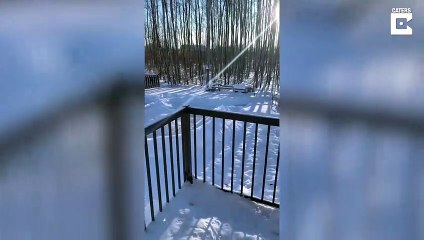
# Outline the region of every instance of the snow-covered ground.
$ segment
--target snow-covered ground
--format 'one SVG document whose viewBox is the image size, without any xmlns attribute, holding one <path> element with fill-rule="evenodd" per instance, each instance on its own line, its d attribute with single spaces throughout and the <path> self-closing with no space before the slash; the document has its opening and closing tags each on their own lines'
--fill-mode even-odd
<svg viewBox="0 0 424 240">
<path fill-rule="evenodd" d="M 232 112 L 239 112 L 254 115 L 264 115 L 278 118 L 277 107 L 271 103 L 271 96 L 267 94 L 239 93 L 234 93 L 230 91 L 208 92 L 198 86 L 186 86 L 168 87 L 164 86 L 160 88 L 147 89 L 145 93 L 145 122 L 146 126 L 174 112 L 185 105 L 201 108 Z M 206 153 L 205 166 L 205 174 L 207 183 L 212 183 L 212 169 L 213 163 L 215 168 L 215 185 L 221 187 L 222 147 L 223 120 L 217 118 L 215 124 L 215 159 L 212 160 L 212 118 L 205 117 L 205 133 L 206 145 L 202 145 L 203 133 L 203 121 L 202 116 L 196 116 L 197 152 L 197 174 L 199 179 L 203 179 L 203 149 Z M 254 156 L 254 145 L 255 123 L 246 123 L 246 141 L 244 170 L 242 174 L 243 143 L 244 123 L 235 121 L 234 179 L 233 186 L 235 192 L 240 192 L 242 185 L 244 194 L 250 195 L 251 191 Z M 271 127 L 270 132 L 264 196 L 265 200 L 272 201 L 277 159 L 279 144 L 279 127 Z M 267 126 L 258 124 L 258 133 L 255 170 L 254 196 L 260 198 L 262 191 L 262 177 L 264 173 L 264 165 L 267 135 Z M 232 140 L 233 121 L 227 119 L 225 123 L 224 164 L 224 189 L 230 189 L 232 165 Z M 151 134 L 147 136 L 149 153 L 155 213 L 159 213 L 155 168 L 153 138 Z M 166 210 L 166 195 L 165 195 L 161 138 L 161 131 L 157 131 L 157 135 L 162 202 Z M 168 126 L 165 126 L 165 135 L 167 167 L 169 182 L 171 184 L 171 169 L 169 145 Z M 146 224 L 150 223 L 150 213 L 148 189 L 146 180 L 145 212 Z M 175 127 L 172 123 L 172 130 L 174 169 L 179 169 L 176 160 Z M 274 201 L 279 203 L 279 188 L 278 183 Z M 169 183 L 168 190 L 172 199 L 172 187 Z M 181 144 L 181 131 L 178 137 Z M 192 146 L 194 146 L 194 139 L 192 134 Z M 177 182 L 177 173 L 175 173 L 175 182 Z M 191 116 L 191 127 L 194 123 Z M 243 185 L 240 181 L 243 174 Z M 175 200 L 171 200 L 171 206 Z M 180 198 L 177 193 L 176 199 Z M 182 163 L 180 169 L 182 174 Z"/>
<path fill-rule="evenodd" d="M 272 105 L 270 93 L 260 93 L 255 95 L 252 93 L 234 93 L 230 91 L 208 92 L 204 90 L 204 87 L 196 86 L 190 85 L 192 86 L 180 86 L 176 87 L 162 86 L 159 88 L 146 89 L 145 94 L 145 124 L 146 126 L 174 112 L 183 106 L 188 105 L 201 108 L 233 112 L 240 112 L 248 114 L 261 115 L 268 115 L 278 117 L 278 109 L 275 105 Z"/>
<path fill-rule="evenodd" d="M 195 180 L 194 184 L 186 184 L 182 190 L 180 195 L 170 203 L 168 208 L 158 215 L 156 221 L 149 226 L 146 232 L 146 239 L 152 240 L 179 239 L 251 239 L 279 239 L 279 233 L 278 229 L 279 225 L 279 210 L 259 204 L 232 194 L 223 192 L 207 184 Z"/>
</svg>

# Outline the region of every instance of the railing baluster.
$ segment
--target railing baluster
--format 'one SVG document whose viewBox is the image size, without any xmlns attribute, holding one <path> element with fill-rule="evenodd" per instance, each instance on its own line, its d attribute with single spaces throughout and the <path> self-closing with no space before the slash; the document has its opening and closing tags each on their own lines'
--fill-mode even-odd
<svg viewBox="0 0 424 240">
<path fill-rule="evenodd" d="M 270 125 L 268 125 L 267 132 L 267 138 L 266 143 L 265 156 L 264 169 L 263 174 L 262 189 L 261 200 L 265 199 L 264 198 L 265 183 L 266 179 L 266 172 L 268 156 L 269 141 L 270 133 Z"/>
<path fill-rule="evenodd" d="M 251 198 L 253 198 L 254 192 L 254 187 L 255 171 L 256 159 L 257 143 L 258 126 L 258 123 L 256 123 L 255 126 L 255 131 L 254 144 L 254 148 L 253 165 L 252 179 L 251 190 Z"/>
<path fill-rule="evenodd" d="M 206 163 L 206 139 L 205 134 L 206 136 L 205 127 L 206 129 L 205 121 L 205 117 L 203 114 L 203 130 L 202 128 L 203 132 L 203 182 L 207 181 L 206 180 L 206 165 L 205 167 Z"/>
<path fill-rule="evenodd" d="M 151 220 L 154 221 L 154 208 L 153 201 L 152 186 L 151 179 L 150 166 L 150 162 L 148 148 L 147 136 L 145 136 L 145 156 L 146 164 L 147 178 L 148 186 L 149 198 L 150 208 Z"/>
<path fill-rule="evenodd" d="M 158 193 L 159 209 L 161 213 L 162 211 L 162 203 L 161 190 L 161 186 L 159 170 L 158 154 L 157 143 L 157 136 L 156 131 L 157 130 L 153 131 L 153 137 L 154 149 L 155 157 L 156 173 L 157 187 Z"/>
<path fill-rule="evenodd" d="M 196 131 L 197 133 L 196 115 L 194 113 L 193 115 L 193 119 L 194 135 L 194 164 L 195 179 L 197 179 L 197 136 Z"/>
<path fill-rule="evenodd" d="M 178 119 L 179 118 L 175 119 L 175 123 L 176 141 L 176 151 L 177 163 L 178 171 L 177 169 L 178 181 L 178 186 L 180 190 L 181 188 L 181 176 L 180 171 L 181 173 L 180 156 L 179 138 L 178 127 Z"/>
<path fill-rule="evenodd" d="M 165 180 L 165 185 L 166 201 L 169 202 L 169 194 L 168 183 L 167 166 L 166 154 L 165 137 L 164 128 L 162 125 L 161 130 L 162 147 L 163 165 L 163 169 Z"/>
<path fill-rule="evenodd" d="M 236 123 L 235 125 L 236 121 L 234 120 L 233 121 L 232 141 L 232 160 L 231 177 L 231 192 L 233 192 L 233 186 L 234 172 L 235 150 L 235 133 Z"/>
<path fill-rule="evenodd" d="M 212 164 L 212 185 L 215 186 L 215 117 L 213 117 L 212 120 L 212 160 L 211 158 Z"/>
<path fill-rule="evenodd" d="M 160 129 L 160 133 L 162 140 L 162 151 L 163 169 L 163 174 L 165 177 L 165 190 L 166 202 L 169 202 L 169 198 L 168 181 L 168 165 L 166 162 L 166 154 L 165 137 L 165 130 L 163 126 Z"/>
<path fill-rule="evenodd" d="M 222 129 L 222 157 L 221 174 L 221 189 L 223 189 L 224 183 L 224 173 L 225 157 L 224 155 L 225 151 L 225 118 L 223 118 Z"/>
<path fill-rule="evenodd" d="M 278 145 L 277 161 L 276 170 L 274 182 L 274 186 L 273 195 L 272 203 L 275 203 L 276 190 L 277 184 L 278 173 L 279 167 L 280 151 L 280 145 Z"/>
<path fill-rule="evenodd" d="M 247 123 L 245 122 L 244 121 L 243 132 L 243 136 L 242 153 L 242 162 L 241 179 L 241 193 L 239 194 L 243 195 L 244 181 L 244 175 L 245 159 L 245 155 L 246 137 L 246 127 Z"/>
<path fill-rule="evenodd" d="M 173 195 L 175 198 L 175 182 L 174 165 L 173 151 L 172 134 L 172 128 L 171 123 L 168 123 L 168 135 L 169 139 L 170 157 L 171 170 L 172 182 L 172 189 Z"/>
</svg>

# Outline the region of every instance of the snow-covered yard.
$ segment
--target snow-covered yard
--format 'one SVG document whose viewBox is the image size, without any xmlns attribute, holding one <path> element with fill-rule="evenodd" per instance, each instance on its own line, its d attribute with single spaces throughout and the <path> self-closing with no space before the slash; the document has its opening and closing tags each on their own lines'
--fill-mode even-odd
<svg viewBox="0 0 424 240">
<path fill-rule="evenodd" d="M 234 154 L 234 191 L 239 193 L 243 186 L 243 194 L 251 196 L 253 165 L 255 159 L 254 190 L 252 195 L 261 199 L 268 126 L 259 124 L 257 131 L 257 143 L 256 158 L 254 159 L 255 123 L 246 123 L 246 136 L 244 160 L 244 172 L 242 173 L 244 123 L 240 121 L 225 120 L 225 126 L 222 119 L 216 117 L 215 126 L 215 139 L 212 139 L 213 131 L 213 119 L 205 116 L 205 126 L 202 116 L 196 116 L 195 128 L 197 136 L 196 146 L 197 162 L 197 175 L 199 179 L 203 179 L 203 169 L 205 169 L 205 175 L 207 183 L 212 183 L 212 167 L 215 171 L 215 186 L 221 187 L 222 167 L 222 153 L 224 153 L 224 189 L 229 190 L 231 181 L 233 141 L 232 134 L 235 125 Z M 198 86 L 188 86 L 166 87 L 147 89 L 145 93 L 145 126 L 151 124 L 171 114 L 187 104 L 193 107 L 230 112 L 237 112 L 252 115 L 263 115 L 278 118 L 277 107 L 272 105 L 270 94 L 234 93 L 230 91 L 214 92 L 208 92 Z M 181 190 L 181 194 L 177 191 L 177 195 L 167 206 L 165 192 L 161 141 L 163 140 L 159 129 L 157 136 L 160 176 L 162 201 L 165 213 L 158 215 L 161 220 L 165 215 L 169 219 L 169 212 L 179 213 L 175 206 L 177 201 L 188 204 L 193 193 L 201 192 L 202 196 L 216 196 L 199 199 L 198 207 L 193 207 L 192 212 L 201 219 L 206 218 L 219 220 L 218 216 L 214 216 L 214 209 L 207 207 L 215 201 L 221 195 L 215 195 L 216 191 L 209 192 L 211 188 L 208 184 L 198 183 L 191 185 L 192 190 L 187 190 L 186 184 Z M 274 189 L 279 141 L 279 128 L 272 126 L 269 133 L 268 161 L 266 166 L 264 200 L 271 202 L 275 194 L 275 202 L 279 204 L 279 188 L 278 184 L 274 195 Z M 155 169 L 153 135 L 147 135 L 155 214 L 159 213 L 159 207 Z M 165 134 L 165 149 L 167 164 L 168 180 L 171 184 L 170 174 L 172 165 L 176 170 L 178 167 L 176 162 L 175 125 L 171 124 L 171 135 L 173 142 L 173 163 L 170 162 L 169 131 L 168 126 L 164 126 Z M 240 204 L 244 207 L 237 207 L 240 211 L 250 204 L 256 204 L 249 200 L 233 195 L 237 200 L 233 202 L 229 200 L 226 205 L 230 206 Z M 146 223 L 150 224 L 150 215 L 149 196 L 146 191 L 145 200 L 145 213 Z M 194 139 L 192 134 L 192 160 L 196 159 L 194 155 Z M 205 133 L 206 145 L 202 144 L 203 134 L 203 127 L 205 127 Z M 214 158 L 212 160 L 212 141 L 215 141 Z M 170 183 L 168 187 L 170 199 L 172 197 L 172 186 Z M 224 144 L 224 149 L 222 149 L 222 139 L 223 129 L 225 129 Z M 218 232 L 206 239 L 216 239 Z M 245 209 L 246 213 L 237 213 L 232 215 L 252 214 Z M 190 223 L 185 228 L 192 229 L 194 223 Z M 205 151 L 205 166 L 203 166 L 203 151 Z M 205 207 L 201 212 L 196 212 L 201 206 Z M 191 120 L 191 127 L 195 124 L 192 115 Z M 181 143 L 181 131 L 177 137 Z M 278 216 L 274 222 L 278 227 Z M 204 184 L 201 188 L 192 186 Z M 179 176 L 175 173 L 176 184 Z M 181 163 L 179 171 L 183 172 Z M 275 239 L 272 237 L 267 237 L 263 239 Z M 253 236 L 261 237 L 259 229 L 258 235 Z M 207 211 L 207 215 L 203 215 L 203 211 Z M 237 229 L 233 227 L 235 236 Z M 183 183 L 183 173 L 180 179 Z M 168 229 L 164 236 L 170 233 Z M 243 174 L 243 182 L 240 181 Z M 178 217 L 172 214 L 172 218 Z M 186 229 L 178 232 L 185 232 Z"/>
<path fill-rule="evenodd" d="M 270 93 L 260 93 L 255 95 L 252 93 L 234 93 L 230 91 L 210 92 L 205 91 L 204 87 L 196 86 L 190 85 L 192 86 L 176 86 L 178 87 L 163 86 L 159 88 L 146 89 L 145 94 L 145 126 L 161 119 L 185 105 L 189 105 L 195 107 L 233 112 L 239 112 L 248 114 L 272 116 L 278 117 L 278 110 L 276 106 L 272 104 Z"/>
</svg>

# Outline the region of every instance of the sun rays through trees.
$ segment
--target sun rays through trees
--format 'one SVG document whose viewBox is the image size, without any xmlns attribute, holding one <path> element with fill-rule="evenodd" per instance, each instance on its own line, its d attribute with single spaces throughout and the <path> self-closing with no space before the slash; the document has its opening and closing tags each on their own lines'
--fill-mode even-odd
<svg viewBox="0 0 424 240">
<path fill-rule="evenodd" d="M 216 0 L 148 0 L 145 5 L 145 35 L 146 67 L 150 70 L 157 71 L 161 77 L 171 84 L 206 84 L 205 69 L 208 64 L 211 69 L 211 77 L 225 69 L 217 79 L 223 84 L 233 84 L 240 83 L 249 79 L 251 84 L 258 89 L 277 92 L 279 88 L 279 24 L 278 17 L 279 0 L 244 0 L 238 1 Z"/>
</svg>

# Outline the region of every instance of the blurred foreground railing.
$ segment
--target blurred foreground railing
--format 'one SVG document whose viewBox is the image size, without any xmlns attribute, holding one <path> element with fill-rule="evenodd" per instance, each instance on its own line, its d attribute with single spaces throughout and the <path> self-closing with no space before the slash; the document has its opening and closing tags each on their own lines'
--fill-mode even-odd
<svg viewBox="0 0 424 240">
<path fill-rule="evenodd" d="M 23 119 L 19 119 L 22 124 L 1 135 L 0 142 L 0 239 L 143 239 L 144 187 L 139 184 L 144 178 L 143 165 L 141 161 L 144 127 L 139 123 L 143 122 L 144 96 L 144 85 L 138 76 L 132 82 L 119 79 L 112 81 L 105 81 L 101 87 L 94 88 L 86 94 L 75 93 L 61 103 L 50 104 L 51 108 L 47 108 Z"/>
<path fill-rule="evenodd" d="M 281 231 L 285 239 L 422 239 L 424 222 L 424 118 L 423 111 L 406 110 L 408 106 L 397 109 L 393 106 L 373 106 L 374 102 L 363 104 L 356 104 L 352 101 L 340 101 L 308 98 L 303 95 L 290 95 L 286 93 L 281 97 L 281 144 L 282 148 L 281 177 L 281 213 Z"/>
</svg>

